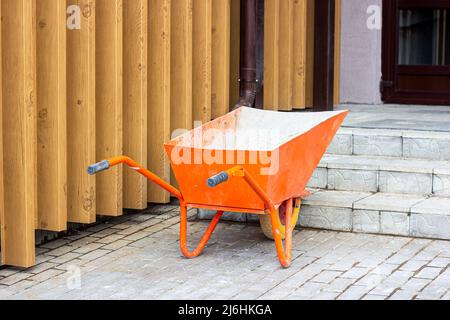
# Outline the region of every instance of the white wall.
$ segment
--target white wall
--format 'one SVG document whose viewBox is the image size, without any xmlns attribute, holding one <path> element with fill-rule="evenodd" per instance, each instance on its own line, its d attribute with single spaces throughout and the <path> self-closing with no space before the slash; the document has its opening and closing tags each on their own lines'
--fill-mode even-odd
<svg viewBox="0 0 450 320">
<path fill-rule="evenodd" d="M 367 12 L 368 6 L 375 5 L 381 9 L 382 4 L 382 0 L 342 0 L 342 20 L 341 49 L 341 101 L 344 103 L 354 103 L 377 104 L 381 102 L 379 87 L 381 76 L 381 29 L 375 30 L 370 30 L 367 26 L 367 21 L 370 16 Z"/>
</svg>

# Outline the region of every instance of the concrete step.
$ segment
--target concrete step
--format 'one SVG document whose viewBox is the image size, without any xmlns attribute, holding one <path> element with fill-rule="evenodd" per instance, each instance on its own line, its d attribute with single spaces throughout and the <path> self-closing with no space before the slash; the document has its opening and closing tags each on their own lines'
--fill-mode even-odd
<svg viewBox="0 0 450 320">
<path fill-rule="evenodd" d="M 330 154 L 351 155 L 384 156 L 421 159 L 442 160 L 450 160 L 450 132 L 418 131 L 406 130 L 368 129 L 342 127 L 326 153 Z"/>
<path fill-rule="evenodd" d="M 447 197 L 450 197 L 450 161 L 445 161 L 410 159 L 404 159 L 391 157 L 343 155 L 325 155 L 308 183 L 308 187 L 332 190 L 368 192 L 400 193 L 409 194 L 435 195 Z"/>
<path fill-rule="evenodd" d="M 413 195 L 382 193 L 371 193 L 339 191 L 318 190 L 304 200 L 299 224 L 304 227 L 356 232 L 431 238 L 450 240 L 450 198 Z"/>
</svg>

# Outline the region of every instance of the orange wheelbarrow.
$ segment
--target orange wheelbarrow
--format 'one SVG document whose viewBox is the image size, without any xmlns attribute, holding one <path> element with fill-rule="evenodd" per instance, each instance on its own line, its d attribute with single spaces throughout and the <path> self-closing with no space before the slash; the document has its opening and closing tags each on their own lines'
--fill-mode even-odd
<svg viewBox="0 0 450 320">
<path fill-rule="evenodd" d="M 278 258 L 282 267 L 287 268 L 291 264 L 292 240 L 292 232 L 297 222 L 302 197 L 309 195 L 305 187 L 348 112 L 296 113 L 285 113 L 245 108 L 241 108 L 222 117 L 181 135 L 165 144 L 165 148 L 181 191 L 171 185 L 127 156 L 120 156 L 92 165 L 88 168 L 88 173 L 92 175 L 120 164 L 126 165 L 160 186 L 179 200 L 180 206 L 180 245 L 182 254 L 188 258 L 194 258 L 201 254 L 224 212 L 242 212 L 259 215 L 262 229 L 265 235 L 274 240 Z M 196 249 L 190 252 L 187 245 L 187 207 L 217 211 Z"/>
</svg>

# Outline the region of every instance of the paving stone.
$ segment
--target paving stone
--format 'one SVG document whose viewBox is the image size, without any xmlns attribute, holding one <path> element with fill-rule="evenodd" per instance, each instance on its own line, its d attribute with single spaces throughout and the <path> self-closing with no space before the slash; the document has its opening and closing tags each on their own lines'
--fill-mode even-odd
<svg viewBox="0 0 450 320">
<path fill-rule="evenodd" d="M 86 254 L 93 251 L 98 249 L 104 246 L 106 244 L 100 243 L 90 243 L 86 245 L 81 247 L 74 250 L 73 251 L 73 252 L 81 254 Z"/>
<path fill-rule="evenodd" d="M 70 240 L 64 239 L 57 239 L 44 244 L 40 246 L 41 248 L 50 249 L 52 250 L 68 244 L 69 242 L 70 244 Z"/>
<path fill-rule="evenodd" d="M 125 235 L 116 234 L 112 234 L 104 238 L 100 239 L 97 240 L 98 243 L 109 244 L 114 242 L 118 240 L 123 238 L 124 236 Z"/>
<path fill-rule="evenodd" d="M 413 273 L 408 271 L 402 271 L 398 270 L 393 273 L 389 276 L 372 290 L 370 292 L 371 294 L 378 295 L 383 295 L 388 296 L 392 294 L 396 290 L 401 288 L 413 275 Z"/>
<path fill-rule="evenodd" d="M 343 292 L 355 282 L 355 279 L 343 278 L 335 278 L 326 288 L 325 286 L 324 290 L 329 291 L 341 293 Z"/>
<path fill-rule="evenodd" d="M 450 265 L 450 258 L 448 257 L 437 257 L 429 263 L 428 266 L 433 267 L 444 268 L 448 268 Z"/>
<path fill-rule="evenodd" d="M 63 255 L 50 260 L 50 262 L 58 264 L 62 264 L 70 261 L 82 255 L 80 253 L 70 252 Z"/>
<path fill-rule="evenodd" d="M 20 273 L 15 273 L 0 280 L 0 284 L 10 286 L 32 276 L 34 274 L 23 272 L 18 272 Z"/>
<path fill-rule="evenodd" d="M 57 264 L 49 262 L 45 262 L 40 264 L 39 264 L 31 268 L 27 269 L 27 272 L 35 274 L 37 274 L 52 268 L 56 266 Z"/>
<path fill-rule="evenodd" d="M 410 260 L 408 261 L 400 267 L 400 270 L 411 271 L 417 271 L 427 264 L 427 261 L 415 260 Z"/>
<path fill-rule="evenodd" d="M 47 269 L 49 270 L 44 271 L 29 278 L 29 280 L 35 281 L 38 282 L 42 282 L 54 277 L 55 277 L 60 274 L 64 272 L 63 271 L 54 269 Z"/>
<path fill-rule="evenodd" d="M 368 288 L 364 286 L 351 286 L 345 291 L 340 295 L 336 298 L 339 300 L 358 300 L 362 298 L 368 292 Z"/>
<path fill-rule="evenodd" d="M 358 279 L 367 274 L 370 270 L 370 268 L 354 267 L 352 268 L 340 276 L 343 278 Z"/>
<path fill-rule="evenodd" d="M 374 301 L 375 300 L 386 300 L 387 298 L 387 296 L 379 295 L 368 294 L 364 296 L 362 300 L 370 300 Z"/>
<path fill-rule="evenodd" d="M 103 249 L 110 250 L 117 250 L 131 243 L 131 241 L 123 240 L 118 240 L 116 241 L 111 243 L 103 247 Z"/>
<path fill-rule="evenodd" d="M 97 249 L 81 256 L 78 257 L 82 260 L 84 260 L 91 261 L 99 258 L 111 252 L 112 251 L 101 249 Z"/>
<path fill-rule="evenodd" d="M 310 280 L 314 282 L 325 283 L 329 283 L 342 274 L 342 272 L 336 271 L 330 271 L 327 270 L 323 271 L 315 277 Z"/>
<path fill-rule="evenodd" d="M 430 279 L 434 279 L 442 272 L 442 268 L 430 267 L 425 267 L 418 273 L 413 277 L 419 278 Z"/>
</svg>

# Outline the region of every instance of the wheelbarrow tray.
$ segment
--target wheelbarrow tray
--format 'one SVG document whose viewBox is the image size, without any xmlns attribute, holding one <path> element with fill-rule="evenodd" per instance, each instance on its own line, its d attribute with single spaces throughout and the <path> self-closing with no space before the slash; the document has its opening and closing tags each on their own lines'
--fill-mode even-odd
<svg viewBox="0 0 450 320">
<path fill-rule="evenodd" d="M 264 214 L 266 205 L 250 186 L 238 179 L 232 179 L 214 188 L 209 188 L 206 182 L 210 177 L 237 165 L 241 165 L 254 177 L 258 184 L 267 194 L 274 204 L 279 204 L 286 200 L 299 197 L 304 194 L 306 185 L 349 111 L 311 113 L 309 112 L 288 113 L 267 111 L 243 107 L 183 134 L 164 145 L 180 189 L 188 206 L 198 208 Z"/>
</svg>

